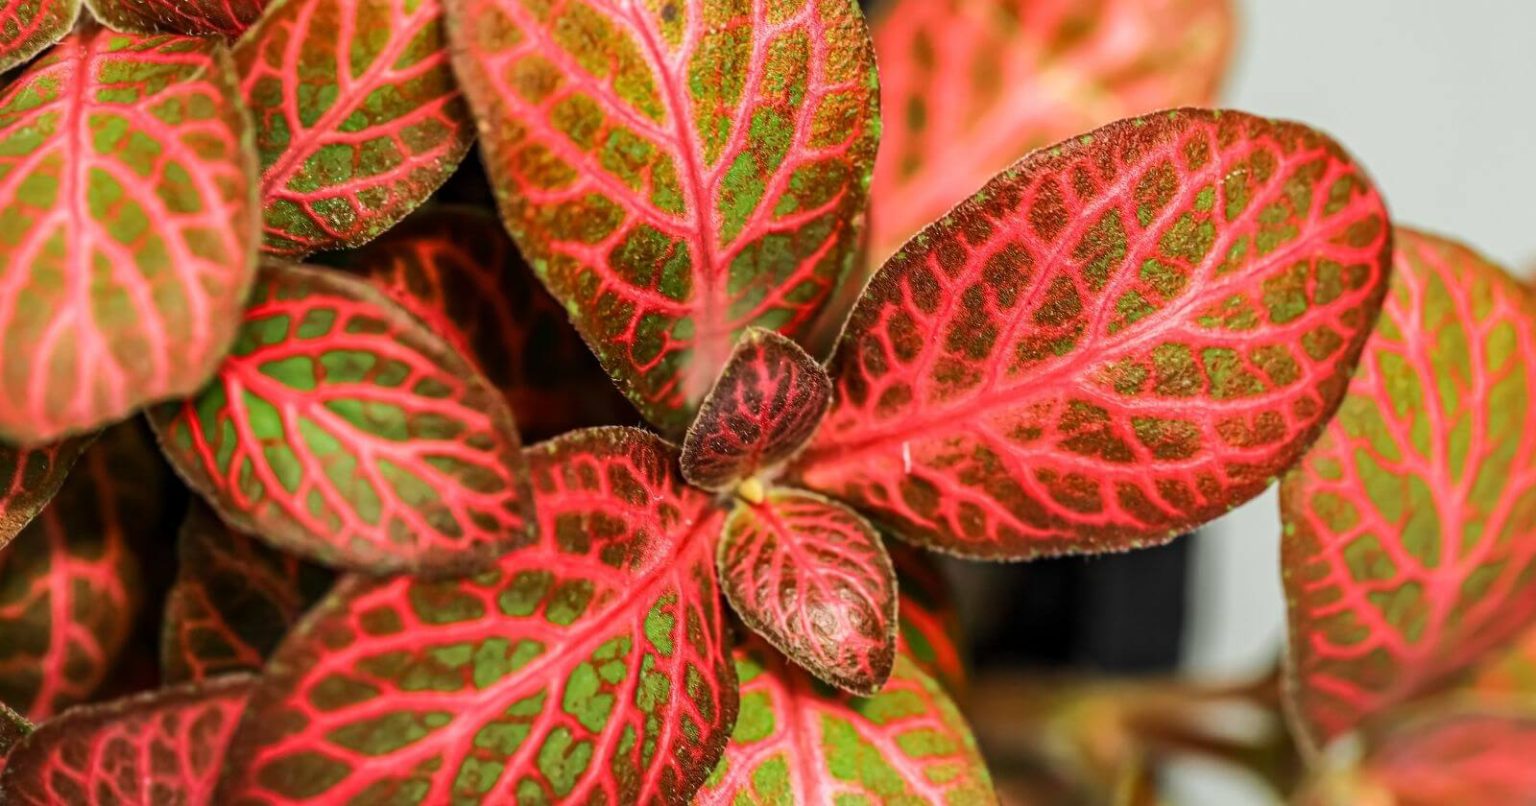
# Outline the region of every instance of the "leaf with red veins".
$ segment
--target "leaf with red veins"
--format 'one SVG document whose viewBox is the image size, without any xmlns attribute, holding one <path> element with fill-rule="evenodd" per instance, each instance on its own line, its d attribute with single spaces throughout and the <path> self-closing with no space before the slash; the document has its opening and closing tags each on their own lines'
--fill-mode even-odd
<svg viewBox="0 0 1536 806">
<path fill-rule="evenodd" d="M 474 362 L 507 399 L 526 441 L 536 441 L 581 427 L 616 422 L 633 412 L 571 325 L 567 314 L 539 283 L 492 212 L 466 207 L 446 207 L 421 211 L 347 259 L 347 266 L 370 280 Z"/>
<path fill-rule="evenodd" d="M 882 80 L 882 145 L 873 180 L 874 259 L 883 260 L 926 225 L 968 197 L 995 174 L 1032 151 L 1121 119 L 1179 106 L 1208 106 L 1213 102 L 1231 54 L 1236 31 L 1229 0 L 897 0 L 879 17 L 874 36 Z"/>
<path fill-rule="evenodd" d="M 739 503 L 726 522 L 716 551 L 722 587 L 734 610 L 746 624 L 795 662 L 826 682 L 863 697 L 878 692 L 891 673 L 896 643 L 897 604 L 895 572 L 877 533 L 863 518 L 841 505 L 813 493 L 784 488 L 771 490 L 760 504 Z"/>
<path fill-rule="evenodd" d="M 230 39 L 236 38 L 261 17 L 268 0 L 84 0 L 97 19 L 118 30 L 143 33 L 165 33 L 201 36 L 220 36 Z"/>
<path fill-rule="evenodd" d="M 18 745 L 0 782 L 9 804 L 47 806 L 58 804 L 92 804 L 98 806 L 158 806 L 162 804 L 209 804 L 226 748 L 256 679 L 250 675 L 233 675 L 201 683 L 185 684 L 110 702 L 75 708 L 44 724 Z"/>
<path fill-rule="evenodd" d="M 234 47 L 244 95 L 253 114 L 262 168 L 261 191 L 265 214 L 265 251 L 293 259 L 314 252 L 364 244 L 387 230 L 422 203 L 449 177 L 467 152 L 475 132 L 449 65 L 440 0 L 288 0 L 274 5 Z"/>
<path fill-rule="evenodd" d="M 147 403 L 190 393 L 207 380 L 227 349 L 256 267 L 257 209 L 248 117 L 241 107 L 228 52 L 217 43 L 188 37 L 124 35 L 89 25 L 65 39 L 0 91 L 0 314 L 0 431 L 19 442 L 40 443 L 122 419 Z"/>
<path fill-rule="evenodd" d="M 988 771 L 965 720 L 944 690 L 906 657 L 898 654 L 891 678 L 880 693 L 866 700 L 830 689 L 759 641 L 749 641 L 735 651 L 736 673 L 741 685 L 740 715 L 726 752 L 695 801 L 702 806 L 744 803 L 806 804 L 869 803 L 996 804 Z"/>
<path fill-rule="evenodd" d="M 902 543 L 888 542 L 885 546 L 896 572 L 898 599 L 898 616 L 897 653 L 908 657 L 924 672 L 938 681 L 954 696 L 961 696 L 967 691 L 968 677 L 962 645 L 963 632 L 949 583 L 935 563 L 935 555 Z"/>
<path fill-rule="evenodd" d="M 505 555 L 496 568 L 474 577 L 433 582 L 409 577 L 345 580 L 289 635 L 269 664 L 233 743 L 218 803 L 372 802 L 685 803 L 718 760 L 736 715 L 736 686 L 712 556 L 722 517 L 709 496 L 686 485 L 675 470 L 676 452 L 657 437 L 635 429 L 605 428 L 575 432 L 529 449 L 542 536 L 537 546 Z"/>
<path fill-rule="evenodd" d="M 682 443 L 681 472 L 690 483 L 708 490 L 722 491 L 792 458 L 812 435 L 831 404 L 832 385 L 824 368 L 793 341 L 769 329 L 749 328 L 702 406 Z"/>
<path fill-rule="evenodd" d="M 67 35 L 74 26 L 80 14 L 81 6 L 80 0 L 0 0 L 0 74 L 5 72 L 29 60 Z"/>
<path fill-rule="evenodd" d="M 255 538 L 226 526 L 206 504 L 193 500 L 178 539 L 177 577 L 169 593 L 164 618 L 160 665 L 166 683 L 201 680 L 231 672 L 260 670 L 270 653 L 303 613 L 325 593 L 333 580 L 325 570 L 270 548 Z"/>
<path fill-rule="evenodd" d="M 0 443 L 0 551 L 44 508 L 57 493 L 82 450 L 91 443 L 89 438 L 73 438 L 35 448 L 22 448 Z"/>
<path fill-rule="evenodd" d="M 748 4 L 723 0 L 567 0 L 536 4 L 507 0 L 448 0 L 455 64 L 481 125 L 482 152 L 508 229 L 551 291 L 564 303 L 597 356 L 645 416 L 670 436 L 680 436 L 747 328 L 760 325 L 795 339 L 806 335 L 833 288 L 852 268 L 878 135 L 876 78 L 869 35 L 855 0 L 781 0 Z"/>
<path fill-rule="evenodd" d="M 0 703 L 0 774 L 4 770 L 8 762 L 8 755 L 17 744 L 33 731 L 34 726 L 25 718 L 3 703 Z M 2 795 L 4 789 L 0 789 Z"/>
<path fill-rule="evenodd" d="M 802 485 L 849 502 L 898 537 L 964 557 L 1013 559 L 1122 550 L 1166 541 L 1258 494 L 1309 445 L 1336 408 L 1380 305 L 1391 255 L 1387 210 L 1362 170 L 1332 140 L 1303 126 L 1232 112 L 1182 110 L 1118 123 L 1029 156 L 908 244 L 880 270 L 853 314 L 830 369 L 838 393 L 828 417 L 797 465 Z"/>
<path fill-rule="evenodd" d="M 52 503 L 0 554 L 0 699 L 35 720 L 45 720 L 64 708 L 91 698 L 123 657 L 142 605 L 140 560 L 131 547 L 158 537 L 167 478 L 150 442 L 131 422 L 109 430 L 86 452 Z"/>
<path fill-rule="evenodd" d="M 1468 706 L 1452 706 L 1426 712 L 1422 710 L 1393 719 L 1390 724 L 1370 732 L 1364 757 L 1351 768 L 1320 768 L 1299 794 L 1296 801 L 1303 806 L 1357 806 L 1361 804 L 1391 804 L 1395 806 L 1447 806 L 1451 804 L 1527 804 L 1536 802 L 1536 766 L 1530 762 L 1536 755 L 1536 715 L 1524 709 L 1487 710 Z"/>
<path fill-rule="evenodd" d="M 1461 244 L 1398 227 L 1394 270 L 1387 301 L 1336 419 L 1280 488 L 1285 531 L 1282 552 L 1290 622 L 1288 686 L 1296 714 L 1313 739 L 1329 739 L 1442 683 L 1517 635 L 1536 615 L 1536 588 L 1527 583 L 1536 570 L 1536 438 L 1526 414 L 1536 398 L 1536 297 L 1518 282 Z"/>
<path fill-rule="evenodd" d="M 262 271 L 233 350 L 213 382 L 194 398 L 153 409 L 150 417 L 173 464 L 231 526 L 263 538 L 282 549 L 324 564 L 377 573 L 407 572 L 440 575 L 484 569 L 505 552 L 530 542 L 530 496 L 517 431 L 504 400 L 457 352 L 367 282 L 334 271 L 273 264 Z"/>
</svg>

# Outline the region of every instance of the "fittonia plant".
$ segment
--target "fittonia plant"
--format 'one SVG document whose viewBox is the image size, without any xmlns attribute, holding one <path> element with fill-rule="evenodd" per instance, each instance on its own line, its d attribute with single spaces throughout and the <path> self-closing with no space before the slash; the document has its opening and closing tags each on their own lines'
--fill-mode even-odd
<svg viewBox="0 0 1536 806">
<path fill-rule="evenodd" d="M 1498 269 L 1457 243 L 1398 229 L 1361 165 L 1329 137 L 1303 125 L 1208 109 L 1234 36 L 1223 0 L 899 0 L 880 11 L 873 38 L 854 0 L 89 0 L 0 1 L 0 219 L 0 431 L 7 439 L 0 521 L 0 745 L 14 746 L 0 787 L 16 803 L 990 802 L 997 796 L 960 707 L 968 684 L 941 584 L 922 556 L 887 539 L 972 558 L 1011 560 L 1133 549 L 1166 541 L 1252 498 L 1282 476 L 1292 633 L 1285 693 L 1318 799 L 1415 789 L 1444 748 L 1485 791 L 1532 783 L 1498 759 L 1464 758 L 1467 731 L 1510 734 L 1509 752 L 1532 743 L 1533 721 L 1507 703 L 1536 693 L 1525 631 L 1536 615 L 1536 449 L 1524 421 L 1536 383 L 1536 300 Z M 167 687 L 101 703 L 136 662 Z M 1357 764 L 1315 752 L 1331 739 L 1366 736 Z M 477 138 L 489 195 L 471 165 L 438 194 Z M 1433 709 L 1425 694 L 1463 687 L 1456 710 Z M 158 665 L 134 653 L 146 629 L 160 640 Z"/>
</svg>

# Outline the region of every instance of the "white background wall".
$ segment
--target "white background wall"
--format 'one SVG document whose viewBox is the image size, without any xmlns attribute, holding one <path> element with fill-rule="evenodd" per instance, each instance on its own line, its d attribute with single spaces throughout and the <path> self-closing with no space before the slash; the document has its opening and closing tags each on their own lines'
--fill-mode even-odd
<svg viewBox="0 0 1536 806">
<path fill-rule="evenodd" d="M 1396 221 L 1463 239 L 1511 269 L 1536 265 L 1536 3 L 1531 0 L 1240 0 L 1241 43 L 1223 103 L 1234 108 L 1306 122 L 1331 133 L 1363 162 L 1384 192 Z M 1197 550 L 1187 664 L 1192 672 L 1219 675 L 1257 671 L 1273 660 L 1283 637 L 1283 603 L 1278 579 L 1278 523 L 1273 492 L 1206 528 Z M 1185 776 L 1181 803 L 1228 805 L 1255 801 L 1236 785 L 1201 774 Z"/>
</svg>

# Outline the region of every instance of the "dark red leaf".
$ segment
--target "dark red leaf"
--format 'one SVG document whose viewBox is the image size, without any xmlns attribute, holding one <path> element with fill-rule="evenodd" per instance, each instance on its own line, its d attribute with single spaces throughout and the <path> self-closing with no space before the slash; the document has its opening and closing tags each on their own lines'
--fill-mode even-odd
<svg viewBox="0 0 1536 806">
<path fill-rule="evenodd" d="M 259 670 L 272 650 L 306 610 L 328 589 L 332 578 L 325 570 L 271 548 L 255 538 L 228 527 L 202 502 L 194 499 L 179 534 L 177 578 L 169 594 L 164 618 L 160 665 L 166 684 L 200 680 L 230 672 Z"/>
<path fill-rule="evenodd" d="M 73 28 L 81 10 L 80 0 L 0 0 L 0 74 L 29 60 L 64 37 Z"/>
<path fill-rule="evenodd" d="M 831 402 L 831 382 L 822 366 L 791 340 L 772 331 L 754 328 L 748 330 L 702 405 L 683 442 L 681 464 L 683 476 L 696 486 L 720 492 L 792 458 L 812 435 Z"/>
<path fill-rule="evenodd" d="M 3 703 L 0 703 L 0 773 L 8 763 L 8 756 L 14 747 L 34 729 L 33 725 L 25 718 Z M 0 796 L 4 796 L 3 790 L 0 790 Z"/>
<path fill-rule="evenodd" d="M 568 314 L 544 289 L 511 242 L 499 220 L 490 212 L 466 207 L 446 207 L 421 211 L 349 258 L 346 265 L 367 277 L 475 363 L 507 398 L 526 441 L 536 441 L 584 426 L 610 424 L 635 415 L 569 322 Z"/>
<path fill-rule="evenodd" d="M 0 784 L 7 804 L 46 806 L 160 806 L 167 804 L 202 806 L 213 803 L 211 797 L 228 741 L 256 679 L 246 675 L 231 675 L 200 683 L 185 684 L 106 703 L 77 707 L 42 725 L 15 748 Z"/>
<path fill-rule="evenodd" d="M 695 801 L 702 806 L 750 803 L 781 804 L 950 804 L 966 806 L 996 804 L 989 774 L 964 719 L 943 689 L 904 656 L 897 656 L 890 681 L 878 695 L 862 700 L 826 687 L 760 642 L 752 640 L 733 653 L 741 689 L 741 713 L 724 756 Z"/>
<path fill-rule="evenodd" d="M 878 691 L 890 674 L 895 651 L 897 605 L 895 572 L 876 532 L 863 518 L 837 503 L 808 492 L 783 488 L 770 491 L 761 503 L 740 502 L 727 521 L 717 550 L 722 589 L 742 620 L 792 660 L 826 682 L 865 697 Z"/>
<path fill-rule="evenodd" d="M 91 443 L 89 438 L 74 438 L 36 448 L 20 448 L 0 443 L 0 551 L 43 509 L 58 491 L 82 450 Z"/>
<path fill-rule="evenodd" d="M 118 30 L 145 33 L 165 33 L 236 38 L 261 16 L 269 0 L 85 0 L 97 19 Z"/>
<path fill-rule="evenodd" d="M 878 136 L 876 76 L 869 34 L 855 0 L 579 2 L 531 5 L 520 0 L 448 0 L 454 63 L 481 126 L 481 148 L 508 229 L 552 292 L 566 305 L 594 352 L 645 417 L 673 437 L 681 435 L 748 326 L 766 327 L 796 338 L 804 337 L 836 284 L 852 269 Z"/>
<path fill-rule="evenodd" d="M 367 282 L 338 272 L 273 264 L 262 271 L 233 349 L 212 384 L 190 400 L 155 408 L 150 417 L 173 464 L 231 525 L 318 562 L 378 573 L 402 571 L 439 574 L 484 568 L 506 551 L 530 541 L 529 495 L 518 435 L 504 400 L 457 352 Z"/>
<path fill-rule="evenodd" d="M 935 555 L 898 542 L 888 541 L 885 546 L 895 569 L 899 594 L 897 654 L 907 656 L 924 672 L 938 681 L 955 697 L 963 696 L 967 689 L 968 676 L 962 646 L 962 628 L 949 585 L 935 562 Z"/>
<path fill-rule="evenodd" d="M 718 760 L 736 714 L 737 696 L 711 553 L 722 519 L 711 498 L 685 485 L 676 471 L 676 452 L 658 438 L 632 428 L 582 430 L 529 449 L 542 536 L 537 546 L 506 554 L 495 569 L 470 578 L 432 582 L 411 578 L 345 580 L 289 635 L 269 664 L 233 743 L 219 803 L 375 802 L 685 803 Z"/>
<path fill-rule="evenodd" d="M 55 498 L 0 555 L 0 699 L 36 720 L 48 719 L 63 708 L 90 699 L 121 657 L 141 606 L 141 567 L 131 546 L 158 537 L 166 483 L 158 457 L 134 422 L 109 429 L 84 455 Z"/>
<path fill-rule="evenodd" d="M 1282 549 L 1290 627 L 1288 687 L 1299 720 L 1313 739 L 1328 739 L 1448 681 L 1515 637 L 1536 615 L 1536 434 L 1529 411 L 1536 402 L 1536 301 L 1529 289 L 1462 244 L 1399 227 L 1390 294 L 1336 418 L 1281 487 L 1281 510 L 1286 526 Z"/>
<path fill-rule="evenodd" d="M 1390 258 L 1390 226 L 1381 200 L 1359 167 L 1330 139 L 1302 126 L 1231 112 L 1181 110 L 1118 123 L 1026 158 L 905 246 L 882 268 L 855 310 L 832 364 L 838 399 L 798 463 L 804 485 L 851 502 L 897 536 L 945 551 L 980 558 L 1021 558 L 1125 549 L 1162 542 L 1257 495 L 1310 444 L 1338 403 L 1380 305 Z"/>
</svg>

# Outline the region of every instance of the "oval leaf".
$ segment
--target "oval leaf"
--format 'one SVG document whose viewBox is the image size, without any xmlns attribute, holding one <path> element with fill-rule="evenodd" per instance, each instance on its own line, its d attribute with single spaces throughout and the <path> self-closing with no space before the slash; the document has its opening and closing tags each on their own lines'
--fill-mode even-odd
<svg viewBox="0 0 1536 806">
<path fill-rule="evenodd" d="M 689 429 L 682 446 L 681 469 L 688 482 L 705 489 L 721 491 L 792 458 L 815 431 L 831 402 L 831 382 L 823 368 L 793 341 L 774 332 L 754 327 L 743 337 Z"/>
<path fill-rule="evenodd" d="M 948 692 L 958 697 L 966 693 L 968 678 L 962 646 L 962 628 L 949 583 L 935 563 L 935 555 L 901 543 L 889 542 L 885 546 L 896 572 L 898 596 L 898 632 L 897 654 L 906 656 L 924 672 L 942 684 Z"/>
<path fill-rule="evenodd" d="M 871 44 L 854 0 L 808 0 L 747 4 L 716 0 L 696 2 L 596 3 L 578 0 L 551 9 L 514 0 L 449 0 L 455 63 L 482 127 L 482 148 L 507 227 L 549 288 L 572 312 L 579 330 L 645 417 L 673 436 L 681 434 L 747 328 L 756 324 L 795 337 L 806 332 L 834 286 L 851 266 L 877 140 L 877 95 Z"/>
<path fill-rule="evenodd" d="M 81 452 L 91 441 L 86 438 L 74 438 L 36 448 L 20 448 L 0 443 L 0 551 L 43 509 L 55 495 Z"/>
<path fill-rule="evenodd" d="M 212 384 L 189 401 L 157 407 L 150 415 L 171 461 L 229 524 L 317 562 L 380 573 L 404 571 L 444 574 L 485 567 L 504 552 L 529 541 L 529 493 L 516 430 L 504 401 L 461 357 L 415 319 L 362 280 L 318 269 L 273 265 L 262 272 L 233 351 Z"/>
<path fill-rule="evenodd" d="M 260 17 L 269 0 L 84 0 L 97 19 L 118 30 L 143 33 L 165 33 L 236 38 Z"/>
<path fill-rule="evenodd" d="M 569 322 L 569 316 L 538 282 L 493 214 L 474 208 L 452 207 L 422 211 L 346 259 L 348 267 L 368 278 L 474 362 L 507 399 L 526 441 L 545 439 L 582 426 L 608 424 L 634 415 Z"/>
<path fill-rule="evenodd" d="M 788 489 L 772 490 L 760 504 L 739 503 L 727 521 L 717 551 L 722 588 L 733 607 L 745 623 L 794 661 L 826 682 L 864 697 L 878 691 L 890 674 L 895 651 L 897 606 L 895 573 L 878 536 L 865 520 L 841 505 L 814 494 Z"/>
<path fill-rule="evenodd" d="M 1528 583 L 1536 568 L 1536 438 L 1527 415 L 1536 398 L 1536 299 L 1515 280 L 1464 246 L 1399 227 L 1391 292 L 1337 417 L 1282 486 L 1282 512 L 1286 525 L 1282 554 L 1290 616 L 1289 686 L 1301 721 L 1315 738 L 1330 738 L 1464 670 L 1536 617 L 1536 588 Z"/>
<path fill-rule="evenodd" d="M 448 64 L 440 0 L 288 0 L 275 5 L 234 47 L 244 95 L 254 115 L 262 169 L 261 189 L 265 215 L 265 248 L 268 253 L 290 257 L 365 243 L 391 227 L 420 204 L 447 179 L 469 148 L 473 135 L 470 117 Z"/>
<path fill-rule="evenodd" d="M 864 700 L 830 689 L 786 662 L 765 644 L 753 641 L 735 651 L 736 673 L 741 682 L 741 713 L 723 759 L 697 798 L 701 806 L 743 803 L 829 804 L 834 802 L 984 804 L 996 803 L 989 775 L 963 717 L 939 685 L 903 656 L 897 656 L 892 676 L 880 694 Z"/>
<path fill-rule="evenodd" d="M 42 725 L 16 748 L 0 781 L 8 804 L 84 804 L 122 806 L 196 805 L 209 804 L 226 746 L 255 680 L 251 676 L 237 675 L 197 684 L 187 684 L 107 703 L 76 708 Z"/>
<path fill-rule="evenodd" d="M 837 401 L 799 464 L 805 485 L 851 502 L 900 537 L 956 554 L 981 558 L 1019 558 L 1118 550 L 1166 541 L 1258 494 L 1304 450 L 1335 409 L 1381 302 L 1390 254 L 1390 231 L 1383 203 L 1362 172 L 1331 140 L 1304 127 L 1235 113 L 1183 110 L 1122 122 L 1026 158 L 906 246 L 882 268 L 856 309 L 832 364 Z"/>
<path fill-rule="evenodd" d="M 0 0 L 0 74 L 5 72 L 29 60 L 64 37 L 74 26 L 79 16 L 81 7 L 80 0 Z"/>
<path fill-rule="evenodd" d="M 266 658 L 301 615 L 328 589 L 332 577 L 322 569 L 275 550 L 254 538 L 227 526 L 206 505 L 194 499 L 178 538 L 177 577 L 169 593 L 164 618 L 160 665 L 167 684 L 201 680 L 231 672 L 260 670 Z"/>
<path fill-rule="evenodd" d="M 133 423 L 110 429 L 87 451 L 53 502 L 0 554 L 0 699 L 37 721 L 49 718 L 63 709 L 92 697 L 123 656 L 142 604 L 140 560 L 131 547 L 158 538 L 166 479 L 154 449 Z"/>
<path fill-rule="evenodd" d="M 543 538 L 537 546 L 505 555 L 496 569 L 467 579 L 433 582 L 410 578 L 346 580 L 309 615 L 273 656 L 234 742 L 219 802 L 532 802 L 683 803 L 718 760 L 736 713 L 736 689 L 710 553 L 721 522 L 708 497 L 685 486 L 675 472 L 676 453 L 655 437 L 629 428 L 579 431 L 530 449 Z"/>
<path fill-rule="evenodd" d="M 1394 806 L 1447 806 L 1451 804 L 1536 804 L 1536 766 L 1530 762 L 1536 755 L 1536 716 L 1528 712 L 1494 712 L 1468 708 L 1454 708 L 1395 720 L 1393 725 L 1372 733 L 1367 752 L 1356 769 L 1324 770 L 1315 776 L 1296 801 L 1303 806 L 1358 806 L 1362 804 L 1390 804 Z"/>
<path fill-rule="evenodd" d="M 883 260 L 915 233 L 965 199 L 997 173 L 1030 152 L 1116 120 L 1173 107 L 1211 105 L 1230 56 L 1235 33 L 1230 0 L 948 0 L 900 0 L 887 7 L 874 31 L 882 84 L 882 146 L 874 177 L 874 258 Z"/>
<path fill-rule="evenodd" d="M 33 444 L 121 419 L 148 402 L 188 394 L 206 381 L 227 348 L 255 270 L 256 210 L 247 115 L 240 107 L 226 50 L 215 43 L 189 37 L 124 35 L 89 26 L 68 37 L 0 92 L 0 340 L 0 432 Z"/>
</svg>

